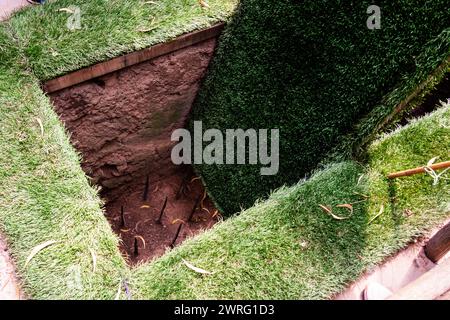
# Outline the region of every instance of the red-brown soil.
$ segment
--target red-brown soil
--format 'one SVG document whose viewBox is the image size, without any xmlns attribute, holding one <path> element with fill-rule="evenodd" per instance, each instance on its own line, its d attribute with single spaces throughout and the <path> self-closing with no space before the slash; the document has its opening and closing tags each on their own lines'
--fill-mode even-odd
<svg viewBox="0 0 450 320">
<path fill-rule="evenodd" d="M 179 167 L 176 173 L 156 181 L 150 177 L 147 189 L 145 176 L 138 183 L 130 185 L 128 190 L 122 193 L 116 200 L 108 202 L 106 206 L 107 217 L 115 232 L 119 234 L 123 240 L 122 251 L 128 255 L 129 261 L 133 263 L 163 255 L 167 249 L 177 245 L 185 239 L 211 227 L 220 217 L 212 202 L 206 195 L 201 180 L 194 175 L 191 167 Z M 147 200 L 143 199 L 147 193 Z M 135 253 L 135 244 L 138 248 Z"/>
<path fill-rule="evenodd" d="M 162 255 L 171 244 L 178 230 L 179 224 L 183 224 L 176 241 L 177 245 L 186 238 L 212 225 L 218 216 L 212 217 L 216 211 L 208 198 L 203 199 L 204 189 L 199 178 L 191 182 L 194 177 L 191 166 L 174 166 L 170 157 L 174 143 L 170 139 L 173 130 L 185 127 L 200 83 L 214 51 L 216 40 L 212 39 L 154 59 L 51 94 L 51 99 L 59 116 L 70 133 L 72 143 L 82 155 L 82 167 L 93 182 L 101 187 L 101 194 L 106 201 L 106 215 L 113 228 L 123 239 L 122 249 L 129 257 L 131 263 L 146 260 Z M 156 222 L 167 196 L 167 203 L 161 224 Z M 198 206 L 191 221 L 187 221 L 199 197 Z M 124 210 L 125 226 L 121 226 L 121 206 Z M 143 199 L 148 177 L 148 200 Z M 177 194 L 183 180 L 185 185 L 183 194 Z M 135 253 L 135 237 L 137 237 L 138 254 Z"/>
</svg>

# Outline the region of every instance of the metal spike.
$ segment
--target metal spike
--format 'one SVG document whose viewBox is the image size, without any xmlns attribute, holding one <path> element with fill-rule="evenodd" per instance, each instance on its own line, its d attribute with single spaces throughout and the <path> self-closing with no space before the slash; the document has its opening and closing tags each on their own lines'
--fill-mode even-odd
<svg viewBox="0 0 450 320">
<path fill-rule="evenodd" d="M 182 223 L 181 223 L 178 228 L 175 236 L 170 246 L 172 248 L 176 247 L 175 246 L 176 241 L 180 233 L 181 229 L 183 225 Z"/>
<path fill-rule="evenodd" d="M 159 217 L 156 222 L 159 224 L 161 224 L 162 218 L 163 215 L 167 204 L 168 198 L 166 195 L 165 199 L 162 209 L 161 209 Z"/>
<path fill-rule="evenodd" d="M 146 176 L 146 180 L 143 196 L 143 201 L 147 201 L 148 200 L 149 188 L 149 175 Z"/>
</svg>

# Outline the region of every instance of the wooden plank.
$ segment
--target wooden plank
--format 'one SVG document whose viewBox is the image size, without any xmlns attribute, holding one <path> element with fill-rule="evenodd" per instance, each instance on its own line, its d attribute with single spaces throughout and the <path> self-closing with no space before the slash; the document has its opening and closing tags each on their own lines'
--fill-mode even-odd
<svg viewBox="0 0 450 320">
<path fill-rule="evenodd" d="M 90 66 L 48 81 L 43 84 L 43 88 L 45 92 L 50 93 L 78 84 L 133 65 L 156 58 L 187 47 L 219 36 L 224 28 L 224 23 L 221 23 L 207 29 L 197 31 L 183 35 L 171 41 L 159 44 L 106 61 Z"/>
<path fill-rule="evenodd" d="M 447 259 L 432 269 L 388 298 L 388 300 L 434 300 L 441 296 L 450 290 L 450 259 Z"/>
<path fill-rule="evenodd" d="M 450 249 L 450 223 L 449 223 L 436 233 L 427 243 L 425 247 L 425 253 L 428 258 L 435 263 L 445 256 Z"/>
<path fill-rule="evenodd" d="M 427 166 L 422 166 L 424 167 L 413 168 L 415 169 L 410 169 L 402 171 L 389 174 L 388 177 L 390 179 L 398 178 L 401 177 L 414 175 L 420 173 L 426 173 L 425 168 L 426 170 Z M 437 163 L 430 166 L 428 167 L 434 170 L 438 170 L 450 167 L 450 161 L 446 161 L 446 162 Z"/>
</svg>

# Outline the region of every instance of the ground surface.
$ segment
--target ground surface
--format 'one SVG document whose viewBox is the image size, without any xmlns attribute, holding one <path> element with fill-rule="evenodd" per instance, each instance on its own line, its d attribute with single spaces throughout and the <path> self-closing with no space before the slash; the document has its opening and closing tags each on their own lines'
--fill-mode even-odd
<svg viewBox="0 0 450 320">
<path fill-rule="evenodd" d="M 0 27 L 0 103 L 2 107 L 0 121 L 0 227 L 6 238 L 25 291 L 32 298 L 86 299 L 251 298 L 325 299 L 335 295 L 362 274 L 445 220 L 449 212 L 449 180 L 442 179 L 435 187 L 431 176 L 423 175 L 399 180 L 390 186 L 384 178 L 387 173 L 426 164 L 433 157 L 448 158 L 449 124 L 448 106 L 428 117 L 382 138 L 368 148 L 368 162 L 366 166 L 350 161 L 334 164 L 318 172 L 309 180 L 274 192 L 269 201 L 260 201 L 253 207 L 216 225 L 210 230 L 185 242 L 163 256 L 149 263 L 129 268 L 118 250 L 119 241 L 105 218 L 97 191 L 89 183 L 80 166 L 80 158 L 72 146 L 49 100 L 40 89 L 38 81 L 90 63 L 121 53 L 122 36 L 139 25 L 139 19 L 117 20 L 114 26 L 99 24 L 99 28 L 80 35 L 80 41 L 85 44 L 93 39 L 107 40 L 100 51 L 84 46 L 72 46 L 77 34 L 64 33 L 54 26 L 64 25 L 66 19 L 38 8 L 24 12 Z M 25 268 L 25 262 L 33 248 L 50 240 L 57 242 L 41 250 Z M 201 275 L 188 268 L 183 259 L 214 274 Z M 319 204 L 331 207 L 344 220 L 337 220 L 321 208 Z M 119 11 L 135 1 L 107 2 L 118 6 L 110 9 Z M 431 48 L 444 49 L 448 39 L 438 38 Z M 413 79 L 420 82 L 430 74 L 421 68 Z M 441 62 L 432 50 L 427 56 L 434 66 Z M 353 202 L 353 213 L 335 206 Z M 147 39 L 137 47 L 149 44 L 147 36 L 139 34 L 135 39 Z M 156 32 L 152 41 L 163 41 Z M 88 7 L 99 3 L 81 1 Z M 41 21 L 48 29 L 38 28 Z M 67 6 L 70 1 L 56 1 Z M 391 100 L 395 106 L 402 99 Z M 58 48 L 52 56 L 50 48 Z M 227 189 L 229 181 L 221 187 Z M 105 39 L 98 34 L 108 34 Z M 72 41 L 68 46 L 64 39 Z"/>
</svg>

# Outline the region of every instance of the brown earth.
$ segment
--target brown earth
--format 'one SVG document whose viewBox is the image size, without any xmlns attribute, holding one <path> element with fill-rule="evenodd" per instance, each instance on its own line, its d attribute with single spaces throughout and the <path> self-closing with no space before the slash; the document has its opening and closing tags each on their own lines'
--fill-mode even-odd
<svg viewBox="0 0 450 320">
<path fill-rule="evenodd" d="M 216 40 L 212 39 L 154 59 L 51 94 L 51 99 L 58 114 L 71 135 L 71 142 L 82 155 L 82 168 L 95 184 L 101 186 L 101 194 L 106 201 L 106 214 L 114 229 L 123 239 L 122 249 L 130 258 L 131 262 L 146 260 L 162 255 L 172 242 L 177 232 L 180 221 L 185 221 L 176 242 L 180 243 L 185 238 L 211 226 L 218 217 L 212 203 L 207 197 L 203 199 L 204 189 L 200 180 L 193 180 L 193 174 L 191 166 L 175 166 L 170 157 L 174 143 L 170 140 L 173 130 L 185 127 L 200 83 L 215 49 Z M 161 224 L 156 222 L 167 196 L 167 202 Z M 191 221 L 187 221 L 191 213 L 197 201 L 197 208 Z M 121 210 L 123 206 L 125 226 L 121 225 Z M 135 254 L 135 235 L 139 253 Z M 143 200 L 145 188 L 147 192 L 147 200 Z M 184 192 L 179 194 L 180 184 Z"/>
<path fill-rule="evenodd" d="M 191 167 L 179 167 L 177 172 L 161 179 L 148 184 L 146 189 L 146 177 L 141 183 L 133 184 L 115 200 L 107 203 L 106 207 L 107 217 L 114 231 L 119 234 L 123 241 L 121 250 L 127 255 L 130 262 L 134 263 L 163 255 L 166 250 L 179 244 L 185 239 L 211 227 L 220 217 L 212 202 L 206 195 L 201 180 L 194 176 Z M 147 194 L 147 200 L 144 199 Z"/>
</svg>

